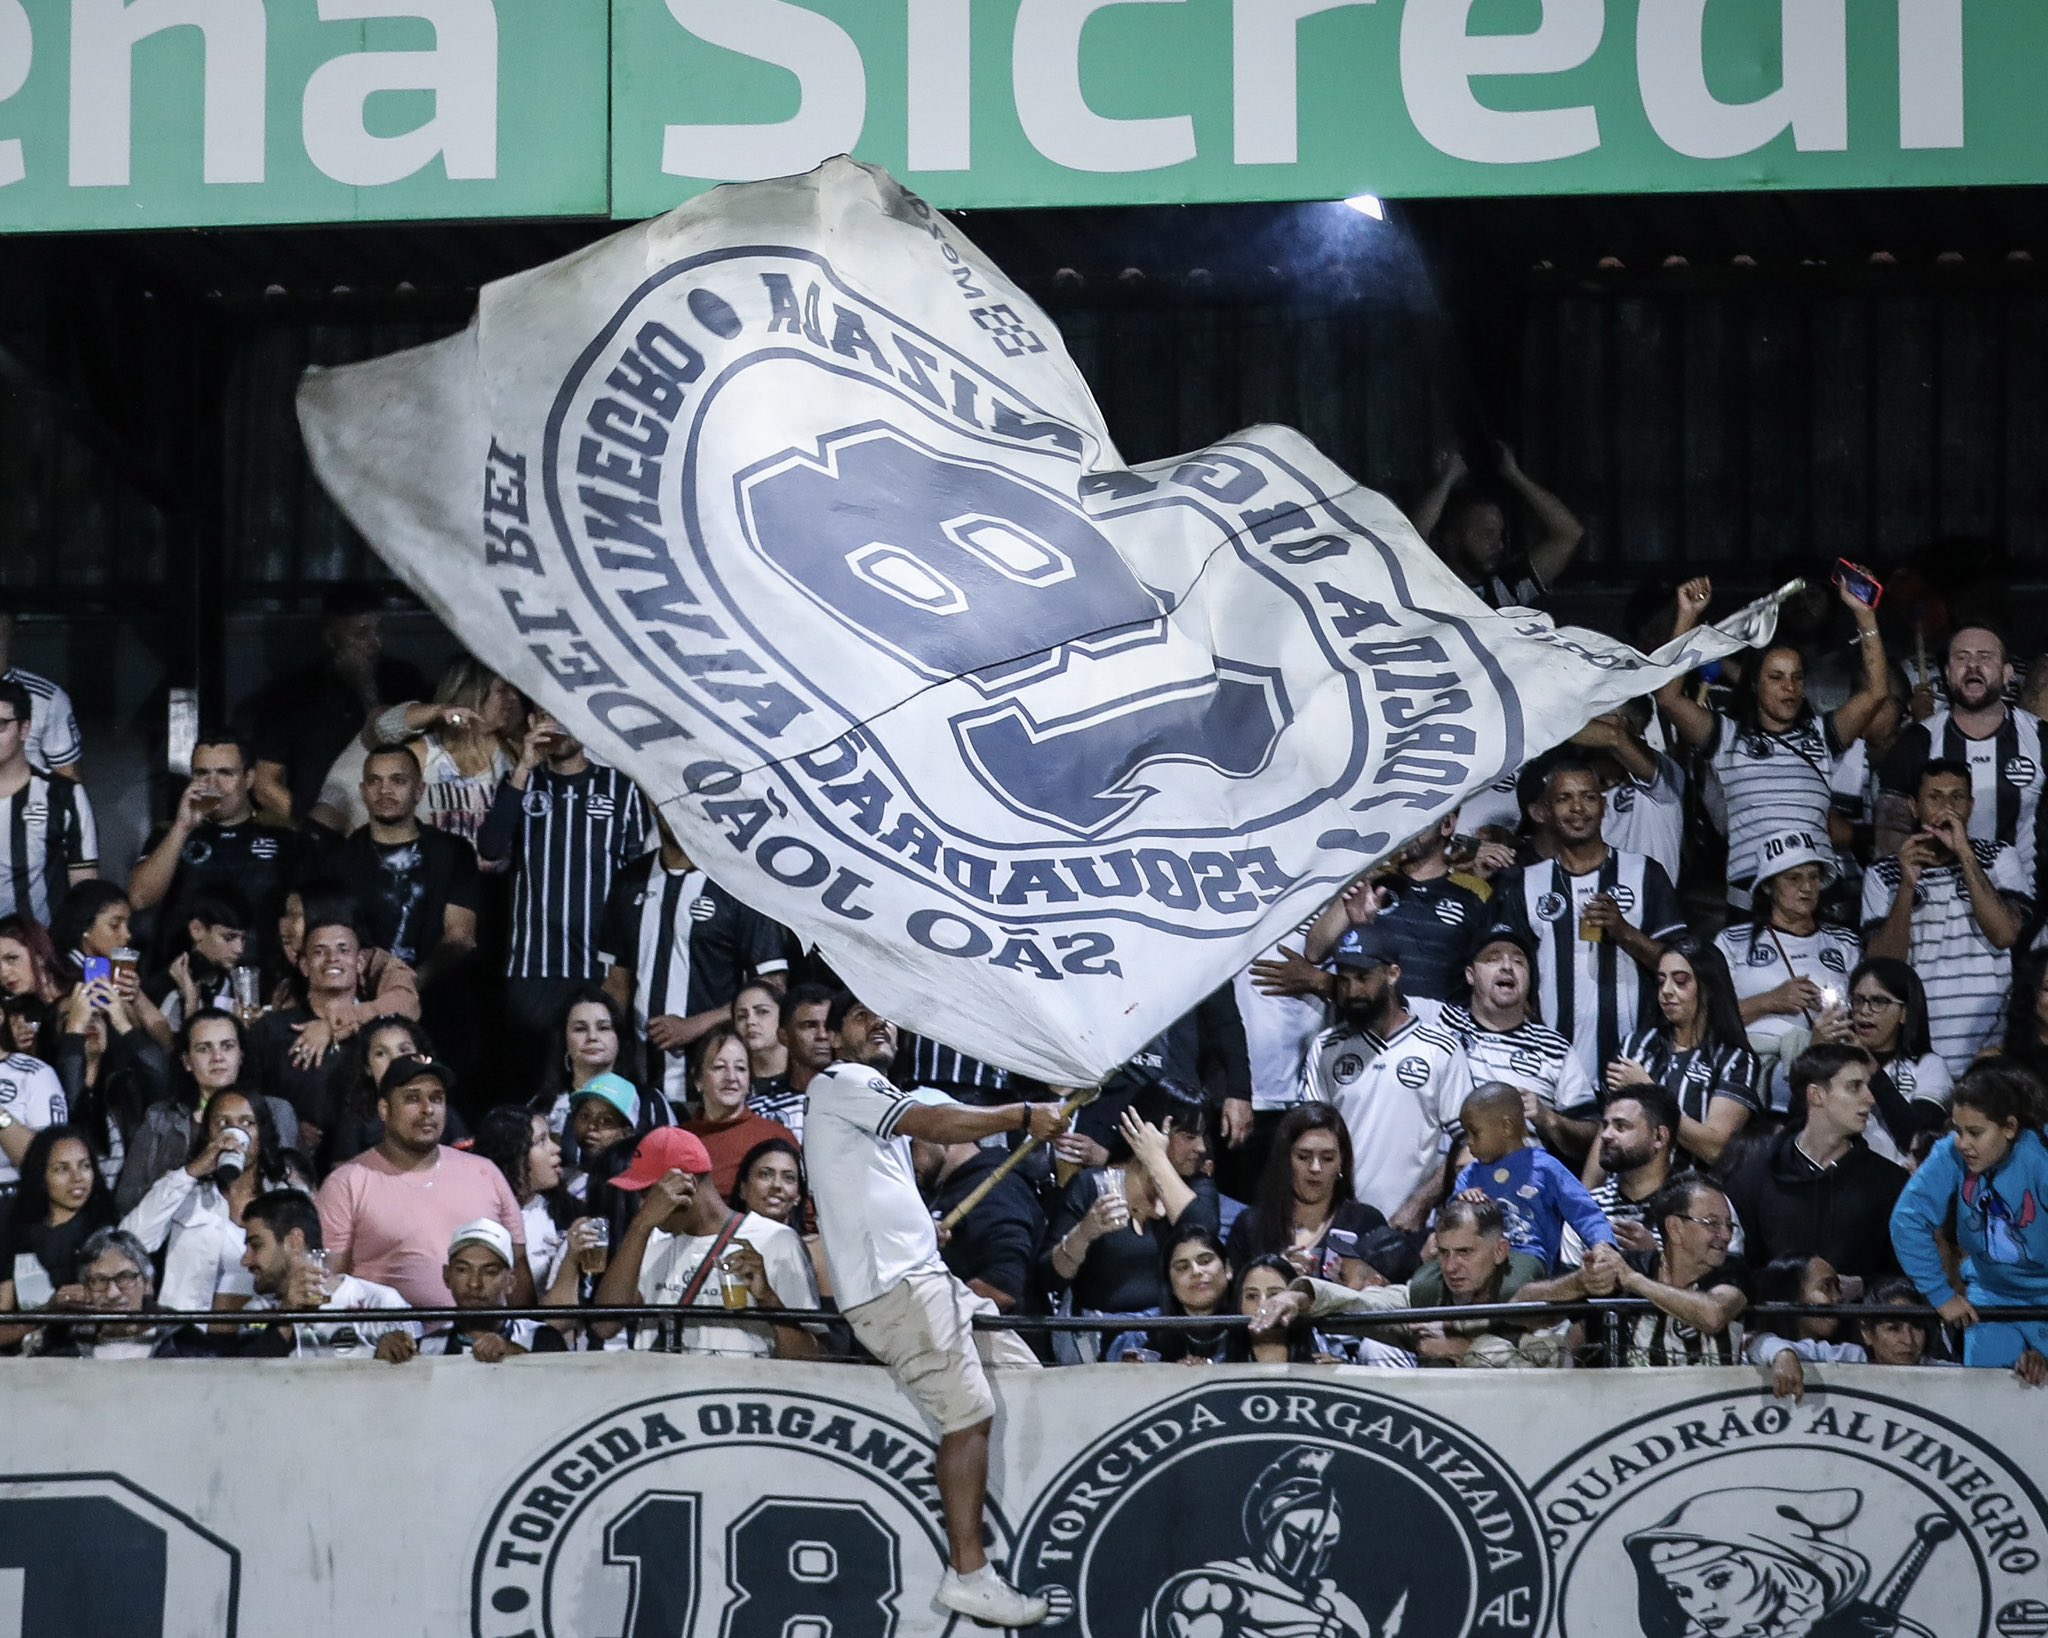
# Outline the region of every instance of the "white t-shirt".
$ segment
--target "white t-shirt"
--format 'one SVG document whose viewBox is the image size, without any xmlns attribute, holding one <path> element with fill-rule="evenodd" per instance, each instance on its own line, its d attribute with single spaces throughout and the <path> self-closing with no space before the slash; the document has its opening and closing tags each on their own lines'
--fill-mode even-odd
<svg viewBox="0 0 2048 1638">
<path fill-rule="evenodd" d="M 1252 1087 L 1251 1103 L 1255 1111 L 1288 1109 L 1299 1100 L 1303 1064 L 1308 1044 L 1326 1023 L 1325 1008 L 1317 1001 L 1261 994 L 1252 983 L 1248 966 L 1233 979 L 1233 991 L 1245 1032 Z M 1280 946 L 1301 950 L 1300 932 L 1281 939 L 1264 957 L 1277 958 Z"/>
<path fill-rule="evenodd" d="M 1839 998 L 1846 996 L 1849 976 L 1861 958 L 1861 941 L 1856 931 L 1822 924 L 1813 934 L 1801 936 L 1739 923 L 1726 929 L 1713 941 L 1727 962 L 1738 1001 L 1749 1000 L 1777 988 L 1789 978 L 1805 978 L 1823 991 L 1833 988 Z M 1794 1012 L 1762 1015 L 1746 1026 L 1752 1046 L 1761 1053 L 1794 1029 L 1810 1029 L 1811 1021 Z"/>
<path fill-rule="evenodd" d="M 59 1077 L 49 1064 L 27 1054 L 10 1054 L 0 1060 L 0 1109 L 29 1131 L 38 1131 L 66 1122 L 69 1107 Z M 0 1150 L 0 1185 L 14 1186 L 19 1184 L 19 1173 L 13 1162 Z"/>
<path fill-rule="evenodd" d="M 246 1241 L 242 1228 L 233 1222 L 224 1196 L 212 1180 L 195 1180 L 183 1166 L 176 1166 L 159 1178 L 122 1221 L 121 1227 L 136 1236 L 151 1253 L 166 1247 L 159 1299 L 165 1307 L 179 1312 L 211 1309 L 217 1293 L 253 1295 L 254 1285 L 241 1260 Z"/>
<path fill-rule="evenodd" d="M 68 767 L 82 759 L 82 745 L 73 704 L 65 690 L 56 682 L 16 666 L 0 675 L 0 680 L 14 681 L 27 689 L 31 698 L 31 725 L 24 749 L 28 761 L 36 768 L 51 771 Z"/>
<path fill-rule="evenodd" d="M 1334 1105 L 1347 1126 L 1353 1150 L 1355 1196 L 1390 1218 L 1442 1164 L 1452 1136 L 1459 1128 L 1462 1104 L 1473 1089 L 1472 1071 L 1464 1049 L 1453 1034 L 1413 1016 L 1387 1039 L 1339 1027 L 1324 1031 L 1312 1042 L 1307 1061 L 1305 1098 Z"/>
<path fill-rule="evenodd" d="M 537 1291 L 547 1291 L 558 1271 L 560 1257 L 566 1244 L 566 1235 L 556 1224 L 544 1200 L 537 1196 L 522 1209 L 529 1266 Z"/>
<path fill-rule="evenodd" d="M 1908 1103 L 1925 1102 L 1947 1109 L 1953 1090 L 1953 1079 L 1945 1063 L 1937 1054 L 1931 1052 L 1916 1059 L 1897 1058 L 1883 1067 L 1882 1073 L 1889 1078 L 1894 1088 Z M 1896 1140 L 1883 1118 L 1882 1105 L 1873 1112 L 1862 1134 L 1872 1152 L 1896 1164 L 1911 1168 L 1906 1152 Z"/>
<path fill-rule="evenodd" d="M 295 1358 L 370 1358 L 379 1340 L 388 1333 L 402 1332 L 418 1340 L 422 1330 L 416 1322 L 345 1319 L 315 1321 L 296 1311 L 293 1315 Z M 346 1275 L 341 1276 L 334 1294 L 318 1313 L 345 1314 L 408 1308 L 405 1297 L 388 1286 Z M 258 1294 L 247 1307 L 251 1311 L 278 1308 L 275 1297 Z"/>
<path fill-rule="evenodd" d="M 734 1241 L 746 1240 L 762 1256 L 770 1286 L 787 1308 L 815 1308 L 819 1302 L 810 1260 L 800 1237 L 786 1226 L 750 1212 L 744 1215 Z M 716 1235 L 674 1236 L 658 1230 L 652 1234 L 642 1262 L 638 1288 L 640 1302 L 652 1306 L 675 1306 L 718 1240 Z M 678 1349 L 684 1353 L 767 1356 L 774 1351 L 774 1328 L 766 1323 L 742 1325 L 682 1324 Z M 719 1274 L 714 1269 L 704 1281 L 692 1306 L 724 1310 Z M 653 1349 L 673 1327 L 642 1322 L 633 1342 L 636 1349 Z"/>
<path fill-rule="evenodd" d="M 1659 864 L 1674 883 L 1679 879 L 1684 825 L 1683 772 L 1670 757 L 1654 752 L 1657 767 L 1652 780 L 1646 784 L 1631 777 L 1607 792 L 1607 816 L 1602 825 L 1602 837 L 1616 850 L 1645 854 Z"/>
<path fill-rule="evenodd" d="M 896 1136 L 896 1122 L 918 1104 L 944 1106 L 953 1101 L 933 1090 L 902 1092 L 876 1071 L 860 1064 L 836 1063 L 810 1081 L 804 1149 L 827 1264 L 842 1312 L 874 1300 L 918 1271 L 944 1270 L 932 1216 L 918 1188 L 908 1138 Z"/>
</svg>

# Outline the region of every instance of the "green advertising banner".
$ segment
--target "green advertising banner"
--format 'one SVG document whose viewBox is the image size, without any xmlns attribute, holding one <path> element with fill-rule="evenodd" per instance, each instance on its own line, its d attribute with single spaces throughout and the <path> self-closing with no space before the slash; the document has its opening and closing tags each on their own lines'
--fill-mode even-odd
<svg viewBox="0 0 2048 1638">
<path fill-rule="evenodd" d="M 608 27 L 604 0 L 0 0 L 0 229 L 56 230 L 513 216 L 603 215 L 607 207 Z"/>
<path fill-rule="evenodd" d="M 1332 198 L 2031 183 L 2048 179 L 2035 105 L 2048 70 L 2048 0 L 0 0 L 0 231 L 383 219 L 653 214 L 713 183 L 800 171 L 841 150 L 889 167 L 936 204 L 951 207 Z"/>
</svg>

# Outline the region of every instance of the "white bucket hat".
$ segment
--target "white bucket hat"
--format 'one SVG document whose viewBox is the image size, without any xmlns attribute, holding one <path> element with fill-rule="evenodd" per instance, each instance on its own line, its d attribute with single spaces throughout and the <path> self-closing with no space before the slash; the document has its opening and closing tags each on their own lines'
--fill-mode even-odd
<svg viewBox="0 0 2048 1638">
<path fill-rule="evenodd" d="M 1760 889 L 1764 882 L 1791 869 L 1808 864 L 1821 866 L 1824 887 L 1840 875 L 1834 850 L 1825 834 L 1805 829 L 1788 829 L 1765 837 L 1759 848 L 1756 884 Z"/>
</svg>

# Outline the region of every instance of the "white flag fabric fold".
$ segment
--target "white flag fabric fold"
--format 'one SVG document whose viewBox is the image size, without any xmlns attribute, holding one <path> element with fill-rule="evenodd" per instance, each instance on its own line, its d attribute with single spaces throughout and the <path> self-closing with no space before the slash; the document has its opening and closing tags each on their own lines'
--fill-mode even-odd
<svg viewBox="0 0 2048 1638">
<path fill-rule="evenodd" d="M 299 415 L 318 475 L 375 548 L 470 648 L 643 786 L 697 863 L 735 894 L 798 931 L 881 1012 L 963 1051 L 1060 1084 L 1097 1081 L 1358 872 L 1459 802 L 1616 705 L 1770 632 L 1769 602 L 1647 658 L 1598 634 L 1480 605 L 1385 498 L 1360 487 L 1293 431 L 1261 426 L 1177 459 L 1127 469 L 1052 323 L 948 222 L 879 171 L 841 159 L 803 177 L 724 188 L 549 266 L 489 286 L 460 337 L 303 381 Z"/>
</svg>

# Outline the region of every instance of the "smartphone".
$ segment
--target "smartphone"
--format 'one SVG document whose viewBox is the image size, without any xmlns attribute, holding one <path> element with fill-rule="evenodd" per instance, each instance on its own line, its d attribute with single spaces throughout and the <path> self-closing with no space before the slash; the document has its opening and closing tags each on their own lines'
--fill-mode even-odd
<svg viewBox="0 0 2048 1638">
<path fill-rule="evenodd" d="M 87 956 L 82 963 L 84 983 L 104 982 L 112 982 L 112 963 L 108 958 Z"/>
<path fill-rule="evenodd" d="M 1883 594 L 1883 586 L 1867 569 L 1844 558 L 1838 560 L 1833 578 L 1834 583 L 1846 589 L 1852 597 L 1867 607 L 1874 609 L 1878 607 Z"/>
</svg>

